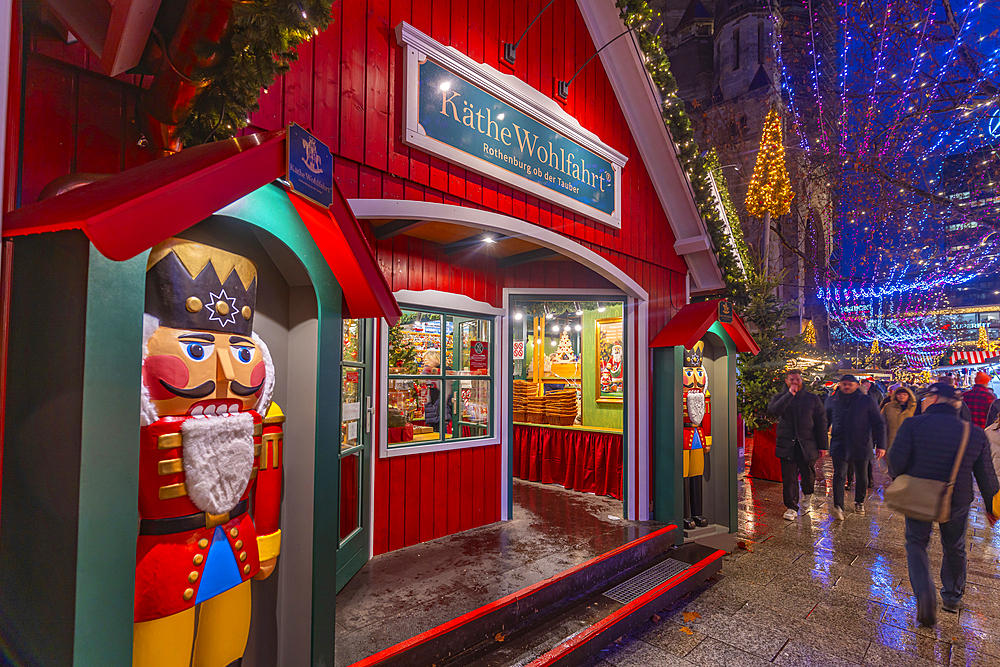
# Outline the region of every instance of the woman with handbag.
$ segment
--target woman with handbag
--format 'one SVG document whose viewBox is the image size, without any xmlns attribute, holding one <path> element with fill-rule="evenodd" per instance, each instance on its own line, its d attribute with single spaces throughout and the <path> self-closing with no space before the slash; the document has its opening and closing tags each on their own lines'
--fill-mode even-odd
<svg viewBox="0 0 1000 667">
<path fill-rule="evenodd" d="M 1000 512 L 1000 482 L 993 464 L 990 444 L 983 430 L 959 418 L 960 392 L 946 383 L 936 383 L 930 386 L 924 398 L 922 414 L 905 420 L 900 427 L 888 456 L 890 469 L 896 477 L 885 491 L 886 504 L 906 517 L 906 550 L 910 582 L 917 600 L 917 619 L 920 624 L 930 626 L 936 622 L 936 599 L 927 550 L 933 522 L 939 523 L 943 553 L 941 572 L 943 610 L 956 614 L 961 607 L 966 581 L 967 563 L 965 537 L 969 509 L 973 499 L 973 475 L 988 506 L 987 513 L 992 524 Z"/>
</svg>

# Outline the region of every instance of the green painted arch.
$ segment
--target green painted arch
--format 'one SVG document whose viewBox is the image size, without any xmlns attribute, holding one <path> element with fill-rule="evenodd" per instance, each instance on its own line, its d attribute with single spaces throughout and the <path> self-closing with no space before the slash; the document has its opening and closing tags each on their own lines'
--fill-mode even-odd
<svg viewBox="0 0 1000 667">
<path fill-rule="evenodd" d="M 329 265 L 284 190 L 270 183 L 218 211 L 214 215 L 238 220 L 270 233 L 293 253 L 303 265 L 315 291 L 318 309 L 316 409 L 314 475 L 312 556 L 311 664 L 334 664 L 336 568 L 328 565 L 336 562 L 339 530 L 339 469 L 338 446 L 340 419 L 341 312 L 342 291 Z"/>
</svg>

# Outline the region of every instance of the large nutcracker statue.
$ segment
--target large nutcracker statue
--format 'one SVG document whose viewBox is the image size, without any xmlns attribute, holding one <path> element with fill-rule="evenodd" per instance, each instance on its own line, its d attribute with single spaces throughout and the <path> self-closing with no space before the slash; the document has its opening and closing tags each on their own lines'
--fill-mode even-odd
<svg viewBox="0 0 1000 667">
<path fill-rule="evenodd" d="M 698 341 L 692 350 L 686 350 L 684 355 L 683 376 L 683 474 L 687 488 L 689 500 L 685 514 L 684 525 L 686 529 L 708 526 L 708 521 L 703 515 L 703 475 L 705 467 L 705 456 L 711 449 L 710 420 L 710 398 L 707 387 L 708 379 L 703 363 L 704 342 Z"/>
<path fill-rule="evenodd" d="M 137 542 L 133 648 L 133 667 L 223 667 L 240 662 L 246 645 L 251 617 L 250 579 L 266 579 L 275 567 L 280 545 L 279 517 L 281 486 L 282 413 L 271 401 L 275 371 L 265 344 L 252 330 L 258 279 L 255 265 L 248 259 L 210 246 L 172 238 L 151 250 L 146 271 L 139 488 L 139 534 Z"/>
</svg>

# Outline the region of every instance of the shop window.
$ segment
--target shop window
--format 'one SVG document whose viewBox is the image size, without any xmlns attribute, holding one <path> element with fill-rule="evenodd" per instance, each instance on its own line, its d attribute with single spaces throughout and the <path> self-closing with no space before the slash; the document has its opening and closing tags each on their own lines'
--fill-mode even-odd
<svg viewBox="0 0 1000 667">
<path fill-rule="evenodd" d="M 479 315 L 423 309 L 404 310 L 400 321 L 388 330 L 387 359 L 386 441 L 388 448 L 397 448 L 481 440 L 492 437 L 494 428 L 494 318 Z"/>
</svg>

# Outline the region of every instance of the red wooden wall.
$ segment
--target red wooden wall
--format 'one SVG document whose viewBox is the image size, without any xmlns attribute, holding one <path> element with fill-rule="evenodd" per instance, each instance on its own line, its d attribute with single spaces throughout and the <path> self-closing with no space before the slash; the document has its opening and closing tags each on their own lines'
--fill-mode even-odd
<svg viewBox="0 0 1000 667">
<path fill-rule="evenodd" d="M 402 145 L 403 49 L 396 44 L 393 28 L 405 20 L 437 40 L 502 71 L 508 71 L 550 96 L 555 80 L 570 77 L 596 50 L 574 1 L 556 0 L 524 37 L 513 71 L 498 62 L 503 41 L 514 42 L 548 0 L 513 0 L 504 4 L 483 0 L 339 0 L 333 3 L 331 28 L 299 48 L 300 61 L 265 94 L 247 132 L 276 129 L 294 121 L 310 129 L 334 150 L 337 184 L 348 198 L 410 199 L 485 209 L 519 218 L 574 238 L 630 275 L 649 292 L 649 336 L 655 335 L 684 302 L 684 262 L 673 252 L 674 237 L 599 57 L 594 59 L 574 81 L 565 110 L 629 160 L 622 174 L 622 229 L 614 229 Z M 29 30 L 26 36 L 24 136 L 19 191 L 21 205 L 32 202 L 49 180 L 73 172 L 117 173 L 149 158 L 140 148 L 134 117 L 141 79 L 126 75 L 113 80 L 97 73 L 92 58 L 80 44 L 67 46 L 43 31 Z M 483 447 L 436 454 L 411 455 L 376 461 L 375 554 L 497 520 L 499 516 L 499 447 Z M 368 236 L 393 289 L 434 289 L 458 292 L 500 306 L 503 287 L 608 288 L 608 282 L 585 269 L 567 262 L 540 262 L 502 271 L 493 263 L 439 255 L 435 245 L 403 236 L 377 243 Z"/>
</svg>

